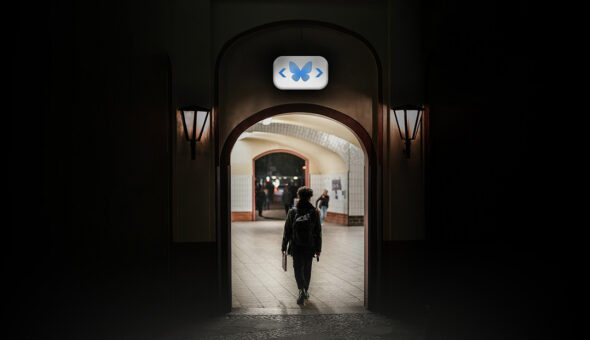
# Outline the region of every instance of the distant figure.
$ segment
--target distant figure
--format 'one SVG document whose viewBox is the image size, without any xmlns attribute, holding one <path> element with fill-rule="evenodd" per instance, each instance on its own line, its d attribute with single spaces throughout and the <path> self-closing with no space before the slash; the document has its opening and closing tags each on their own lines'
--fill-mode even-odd
<svg viewBox="0 0 590 340">
<path fill-rule="evenodd" d="M 266 196 L 260 184 L 256 184 L 255 195 L 255 204 L 256 208 L 258 211 L 258 215 L 262 217 L 262 211 L 266 200 Z"/>
<path fill-rule="evenodd" d="M 287 215 L 292 206 L 293 199 L 291 191 L 291 187 L 288 183 L 284 188 L 282 196 L 282 201 L 284 205 L 285 211 Z"/>
<path fill-rule="evenodd" d="M 265 186 L 266 191 L 267 190 L 266 194 L 267 204 L 267 209 L 271 209 L 271 204 L 273 203 L 274 199 L 274 191 L 275 187 L 272 181 L 268 181 Z"/>
<path fill-rule="evenodd" d="M 316 208 L 318 208 L 321 210 L 321 215 L 320 220 L 323 225 L 326 216 L 329 202 L 329 198 L 328 191 L 326 188 L 323 193 L 316 201 Z M 318 201 L 319 203 L 319 208 L 318 206 Z"/>
<path fill-rule="evenodd" d="M 294 201 L 297 196 L 297 191 L 299 187 L 298 182 L 296 181 L 291 181 L 291 188 L 290 186 L 291 194 L 291 206 L 295 205 L 294 204 Z"/>
<path fill-rule="evenodd" d="M 264 196 L 263 209 L 267 210 L 268 208 L 269 210 L 268 202 L 268 198 L 267 200 L 268 194 L 268 189 L 266 187 L 266 183 L 263 187 L 262 192 L 263 190 Z"/>
<path fill-rule="evenodd" d="M 318 260 L 321 252 L 322 241 L 321 228 L 318 212 L 310 202 L 313 192 L 310 188 L 303 186 L 298 189 L 298 196 L 299 200 L 296 207 L 292 208 L 288 213 L 284 227 L 284 231 L 282 243 L 282 250 L 283 254 L 286 252 L 293 257 L 293 265 L 295 277 L 299 291 L 299 296 L 297 300 L 297 304 L 303 304 L 305 299 L 309 299 L 309 289 L 313 256 L 316 255 Z"/>
</svg>

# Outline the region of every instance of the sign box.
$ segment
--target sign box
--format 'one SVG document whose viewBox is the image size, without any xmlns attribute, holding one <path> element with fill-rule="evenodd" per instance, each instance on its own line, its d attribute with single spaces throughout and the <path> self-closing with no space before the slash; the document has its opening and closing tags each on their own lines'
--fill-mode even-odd
<svg viewBox="0 0 590 340">
<path fill-rule="evenodd" d="M 273 81 L 276 88 L 283 90 L 320 90 L 326 87 L 328 83 L 328 62 L 323 56 L 280 56 L 275 59 L 273 63 Z"/>
</svg>

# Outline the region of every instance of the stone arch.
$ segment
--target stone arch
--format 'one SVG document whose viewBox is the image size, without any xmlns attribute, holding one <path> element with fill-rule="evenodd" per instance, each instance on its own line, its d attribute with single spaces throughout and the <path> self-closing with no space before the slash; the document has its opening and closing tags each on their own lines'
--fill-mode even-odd
<svg viewBox="0 0 590 340">
<path fill-rule="evenodd" d="M 220 51 L 216 63 L 214 80 L 215 86 L 213 109 L 214 133 L 214 143 L 217 155 L 221 155 L 221 149 L 226 142 L 230 132 L 236 127 L 234 123 L 246 119 L 248 112 L 257 112 L 267 107 L 290 103 L 308 102 L 333 108 L 348 115 L 359 122 L 371 134 L 375 144 L 382 143 L 383 125 L 382 117 L 385 106 L 383 102 L 382 77 L 383 77 L 382 65 L 377 52 L 367 39 L 352 30 L 331 23 L 311 20 L 288 20 L 270 23 L 252 28 L 238 35 L 226 42 Z M 300 91 L 301 95 L 291 94 L 281 97 L 281 93 L 289 92 L 264 87 L 270 75 L 266 66 L 272 63 L 269 54 L 276 57 L 276 53 L 288 53 L 301 54 L 301 49 L 314 53 L 329 53 L 333 54 L 329 59 L 334 62 L 330 67 L 334 72 L 339 66 L 342 77 L 348 77 L 342 85 L 336 85 L 337 80 L 333 79 L 326 89 L 322 90 L 323 96 L 329 92 L 331 97 L 328 101 L 317 100 L 318 95 L 310 95 L 310 91 Z M 320 29 L 324 32 L 332 32 L 329 42 L 322 41 L 311 47 L 308 40 L 295 51 L 298 43 L 291 40 L 287 42 L 277 41 L 268 42 L 272 47 L 272 51 L 268 48 L 252 45 L 258 41 L 263 41 L 269 37 L 254 39 L 258 35 L 275 33 L 282 29 L 308 30 L 307 33 Z M 225 98 L 242 96 L 251 97 L 253 101 L 240 102 L 238 107 L 233 103 L 227 107 Z M 245 83 L 242 79 L 247 79 L 248 86 L 228 91 L 228 86 L 221 83 Z M 254 95 L 257 91 L 272 91 L 277 100 L 267 101 L 267 97 Z M 262 50 L 261 55 L 245 56 L 232 50 L 240 48 L 248 52 Z M 226 70 L 223 66 L 232 62 L 232 57 L 239 61 L 239 69 Z M 348 65 L 338 65 L 337 59 L 349 59 L 355 57 L 353 69 Z M 338 51 L 332 53 L 330 45 L 339 40 L 348 40 L 338 47 Z M 251 60 L 262 60 L 257 66 L 247 66 Z M 336 101 L 344 101 L 341 106 L 332 100 L 335 92 L 339 99 Z M 264 79 L 263 83 L 254 84 L 255 79 Z M 222 119 L 218 112 L 224 112 L 223 116 L 228 119 Z M 230 78 L 238 76 L 239 80 L 235 81 Z M 236 111 L 242 114 L 234 118 Z M 358 70 L 359 73 L 353 74 L 352 70 Z M 341 94 L 350 88 L 351 92 Z M 380 164 L 382 155 L 378 154 Z M 243 44 L 250 44 L 244 48 Z M 216 159 L 217 166 L 220 160 Z M 258 76 L 267 73 L 262 77 Z"/>
<path fill-rule="evenodd" d="M 231 179 L 230 159 L 231 151 L 239 136 L 251 126 L 264 119 L 281 114 L 295 112 L 307 112 L 322 115 L 340 122 L 350 128 L 357 137 L 363 149 L 366 163 L 365 174 L 365 189 L 367 193 L 365 203 L 365 212 L 368 217 L 365 222 L 365 230 L 368 237 L 365 241 L 366 260 L 365 268 L 366 272 L 365 279 L 365 304 L 371 309 L 371 294 L 376 294 L 376 255 L 377 240 L 376 235 L 377 210 L 375 205 L 377 190 L 375 167 L 377 160 L 370 135 L 358 122 L 346 115 L 336 110 L 330 108 L 312 104 L 299 103 L 282 105 L 268 108 L 254 114 L 238 124 L 236 128 L 232 131 L 222 149 L 218 171 L 218 189 L 219 196 L 226 195 L 227 199 L 220 199 L 218 211 L 218 231 L 220 254 L 222 261 L 221 265 L 225 267 L 220 272 L 220 290 L 227 311 L 231 311 L 231 257 L 230 253 L 231 203 L 231 195 L 230 191 Z"/>
<path fill-rule="evenodd" d="M 266 151 L 260 154 L 256 155 L 253 159 L 253 168 L 255 165 L 255 161 L 265 156 L 276 153 L 286 153 L 291 154 L 300 158 L 304 160 L 306 168 L 305 171 L 305 182 L 307 186 L 309 182 L 309 159 L 304 155 L 289 149 L 271 149 L 273 150 Z"/>
<path fill-rule="evenodd" d="M 214 82 L 213 124 L 214 146 L 216 158 L 216 238 L 218 246 L 219 270 L 219 291 L 222 311 L 231 311 L 230 207 L 229 202 L 230 157 L 232 148 L 240 134 L 252 125 L 265 118 L 284 113 L 305 112 L 319 114 L 333 119 L 347 126 L 355 133 L 364 152 L 365 160 L 365 213 L 367 217 L 365 224 L 365 306 L 371 310 L 377 307 L 379 292 L 379 267 L 382 232 L 380 209 L 381 201 L 381 167 L 383 135 L 382 67 L 377 53 L 367 40 L 355 32 L 330 23 L 300 20 L 294 20 L 269 24 L 251 29 L 237 36 L 226 43 L 219 54 L 216 62 Z M 339 77 L 331 77 L 331 84 L 321 94 L 308 92 L 291 93 L 279 92 L 267 83 L 266 66 L 272 53 L 286 55 L 292 51 L 300 55 L 306 50 L 309 56 L 320 50 L 332 55 L 333 65 L 343 70 L 354 64 L 353 72 L 342 72 Z M 314 44 L 291 40 L 270 40 L 260 37 L 265 34 L 274 33 L 282 29 L 306 31 Z M 236 46 L 256 55 L 244 56 Z M 248 79 L 248 85 L 234 86 L 241 83 L 241 79 Z M 272 51 L 262 46 L 262 42 L 272 45 Z M 225 68 L 232 63 L 234 69 Z M 237 63 L 245 63 L 238 69 Z"/>
<path fill-rule="evenodd" d="M 284 148 L 272 148 L 272 149 L 265 151 L 253 156 L 251 161 L 252 173 L 251 175 L 231 174 L 231 182 L 232 180 L 231 190 L 236 191 L 241 195 L 237 200 L 234 194 L 232 192 L 231 203 L 231 221 L 255 221 L 255 214 L 256 210 L 255 201 L 255 166 L 256 160 L 268 155 L 278 153 L 287 153 L 301 158 L 304 162 L 306 167 L 305 172 L 305 182 L 307 186 L 310 181 L 310 171 L 309 169 L 310 161 L 308 157 L 296 151 Z M 248 205 L 248 210 L 235 209 L 237 204 L 240 207 Z"/>
</svg>

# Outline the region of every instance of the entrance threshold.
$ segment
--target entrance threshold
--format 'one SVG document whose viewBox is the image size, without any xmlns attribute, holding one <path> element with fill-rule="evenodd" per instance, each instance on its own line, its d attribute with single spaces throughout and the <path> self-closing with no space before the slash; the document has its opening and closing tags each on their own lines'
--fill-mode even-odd
<svg viewBox="0 0 590 340">
<path fill-rule="evenodd" d="M 363 307 L 322 307 L 314 306 L 311 301 L 301 308 L 279 308 L 281 307 L 273 308 L 234 308 L 228 315 L 305 315 L 328 314 L 349 314 L 372 313 Z"/>
</svg>

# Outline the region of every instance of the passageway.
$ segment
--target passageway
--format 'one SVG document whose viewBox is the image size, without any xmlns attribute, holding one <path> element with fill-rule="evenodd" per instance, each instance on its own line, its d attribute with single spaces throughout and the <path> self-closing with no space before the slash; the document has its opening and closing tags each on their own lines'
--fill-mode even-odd
<svg viewBox="0 0 590 340">
<path fill-rule="evenodd" d="M 303 113 L 288 113 L 265 119 L 251 126 L 238 137 L 231 154 L 231 296 L 233 313 L 248 314 L 313 314 L 365 312 L 365 189 L 364 172 L 365 156 L 357 138 L 348 127 L 337 121 L 316 115 Z M 297 189 L 302 186 L 310 187 L 314 192 L 310 202 L 318 208 L 317 201 L 325 191 L 329 199 L 322 231 L 323 245 L 320 260 L 313 263 L 310 290 L 311 297 L 304 306 L 297 305 L 298 290 L 293 270 L 293 258 L 289 256 L 287 272 L 283 271 L 281 264 L 281 243 L 287 210 L 297 202 Z"/>
<path fill-rule="evenodd" d="M 292 257 L 288 257 L 288 267 L 285 273 L 281 267 L 281 244 L 284 221 L 261 221 L 257 222 L 232 222 L 232 305 L 236 313 L 292 314 L 364 312 L 364 267 L 363 248 L 364 228 L 338 225 L 326 222 L 323 227 L 323 245 L 320 260 L 313 262 L 309 301 L 303 308 L 296 304 L 297 286 L 294 277 L 292 265 Z"/>
</svg>

